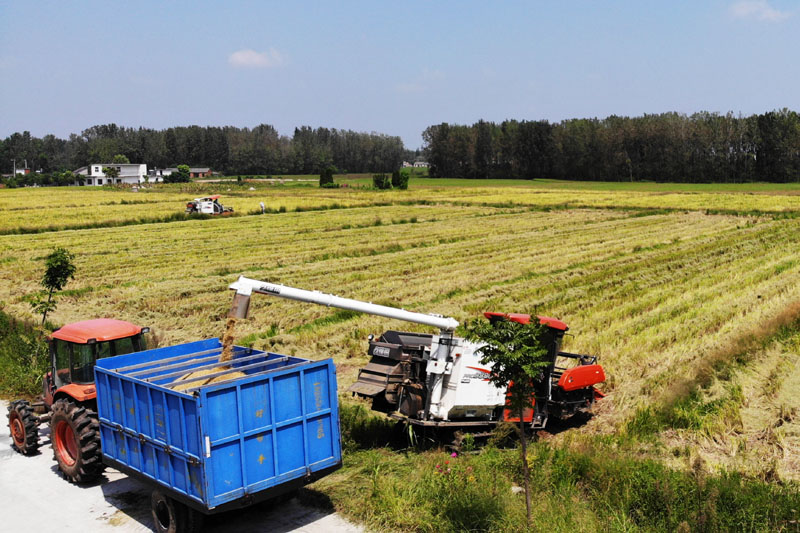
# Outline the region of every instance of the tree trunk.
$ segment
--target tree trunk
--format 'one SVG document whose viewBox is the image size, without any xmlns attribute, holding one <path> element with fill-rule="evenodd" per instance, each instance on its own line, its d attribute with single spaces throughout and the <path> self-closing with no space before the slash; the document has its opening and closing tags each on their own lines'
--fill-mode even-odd
<svg viewBox="0 0 800 533">
<path fill-rule="evenodd" d="M 47 308 L 43 311 L 42 327 L 44 327 L 46 319 L 47 312 Z M 53 290 L 51 288 L 48 295 L 48 309 L 50 303 L 52 299 Z"/>
<path fill-rule="evenodd" d="M 522 459 L 526 503 L 527 523 L 529 528 L 531 524 L 531 509 L 530 486 L 529 478 L 530 478 L 527 456 L 527 441 L 525 433 L 524 408 L 520 407 L 519 413 L 520 425 L 520 435 Z"/>
</svg>

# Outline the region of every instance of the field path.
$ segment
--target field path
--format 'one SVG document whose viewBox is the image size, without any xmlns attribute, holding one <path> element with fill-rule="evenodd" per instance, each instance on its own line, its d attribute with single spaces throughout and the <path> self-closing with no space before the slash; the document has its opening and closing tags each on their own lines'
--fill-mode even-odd
<svg viewBox="0 0 800 533">
<path fill-rule="evenodd" d="M 148 532 L 152 530 L 149 500 L 150 488 L 114 470 L 108 470 L 103 481 L 96 485 L 80 486 L 69 483 L 60 476 L 53 461 L 48 428 L 42 428 L 40 453 L 29 458 L 12 450 L 6 422 L 7 402 L 0 400 L 0 412 L 4 421 L 0 430 L 0 501 L 4 501 L 3 531 L 89 531 Z M 294 500 L 276 507 L 264 504 L 215 516 L 206 521 L 205 532 L 237 531 L 243 533 L 263 532 L 356 533 L 363 530 L 359 527 L 349 523 L 337 515 L 306 507 Z"/>
</svg>

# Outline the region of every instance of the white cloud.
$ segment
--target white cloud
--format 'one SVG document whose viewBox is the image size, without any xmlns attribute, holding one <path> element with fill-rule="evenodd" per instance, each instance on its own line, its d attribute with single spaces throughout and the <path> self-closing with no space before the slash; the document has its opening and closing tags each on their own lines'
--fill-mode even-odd
<svg viewBox="0 0 800 533">
<path fill-rule="evenodd" d="M 251 49 L 245 49 L 239 50 L 231 54 L 228 59 L 228 63 L 232 66 L 238 68 L 270 68 L 283 66 L 287 60 L 280 52 L 274 48 L 270 47 L 266 52 L 257 52 Z"/>
<path fill-rule="evenodd" d="M 730 11 L 735 18 L 748 19 L 752 19 L 770 22 L 780 22 L 790 17 L 791 13 L 773 8 L 769 4 L 767 0 L 740 0 L 731 6 Z"/>
</svg>

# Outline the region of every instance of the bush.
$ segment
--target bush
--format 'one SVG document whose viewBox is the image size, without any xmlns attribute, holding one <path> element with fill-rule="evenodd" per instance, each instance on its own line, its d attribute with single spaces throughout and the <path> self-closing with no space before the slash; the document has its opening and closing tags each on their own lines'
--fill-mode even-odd
<svg viewBox="0 0 800 533">
<path fill-rule="evenodd" d="M 334 182 L 334 175 L 337 169 L 332 164 L 323 169 L 320 175 L 319 185 L 323 188 L 339 188 Z"/>
<path fill-rule="evenodd" d="M 392 188 L 392 184 L 390 178 L 385 174 L 373 174 L 373 187 L 380 190 L 388 190 Z"/>
<path fill-rule="evenodd" d="M 408 189 L 409 175 L 403 172 L 398 169 L 392 173 L 391 183 L 393 187 L 399 189 L 404 190 Z"/>
</svg>

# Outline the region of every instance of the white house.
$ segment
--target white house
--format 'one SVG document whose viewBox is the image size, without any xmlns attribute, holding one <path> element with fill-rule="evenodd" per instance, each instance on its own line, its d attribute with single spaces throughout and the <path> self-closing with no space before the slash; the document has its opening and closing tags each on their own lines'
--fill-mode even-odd
<svg viewBox="0 0 800 533">
<path fill-rule="evenodd" d="M 78 169 L 74 172 L 84 177 L 76 181 L 74 185 L 100 186 L 108 184 L 137 184 L 145 181 L 147 175 L 147 168 L 146 164 L 97 163 L 96 163 Z M 118 172 L 118 176 L 114 178 L 107 177 L 103 171 L 104 167 L 116 168 Z"/>
<path fill-rule="evenodd" d="M 152 183 L 159 183 L 164 181 L 164 178 L 169 176 L 175 169 L 150 169 L 148 173 L 150 178 L 149 181 Z"/>
<path fill-rule="evenodd" d="M 429 163 L 428 162 L 420 161 L 416 161 L 413 165 L 414 168 L 427 168 L 429 167 Z"/>
</svg>

